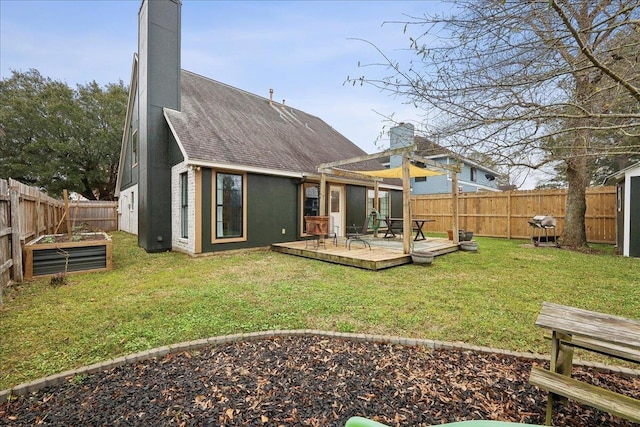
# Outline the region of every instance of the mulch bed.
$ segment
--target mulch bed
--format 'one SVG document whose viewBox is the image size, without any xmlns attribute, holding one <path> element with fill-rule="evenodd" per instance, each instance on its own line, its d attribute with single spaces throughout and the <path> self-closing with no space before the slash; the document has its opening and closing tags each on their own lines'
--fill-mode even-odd
<svg viewBox="0 0 640 427">
<path fill-rule="evenodd" d="M 195 426 L 342 426 L 350 416 L 364 416 L 392 426 L 425 426 L 463 420 L 484 419 L 543 424 L 547 394 L 527 383 L 532 363 L 544 364 L 510 356 L 451 350 L 432 350 L 428 348 L 366 343 L 316 337 L 289 337 L 236 343 L 169 355 L 156 360 L 149 360 L 70 380 L 62 386 L 48 388 L 28 396 L 15 398 L 0 406 L 0 424 L 11 426 L 43 425 L 92 426 L 112 425 Z M 554 411 L 554 424 L 558 426 L 631 426 L 636 425 L 595 409 L 570 402 Z M 591 369 L 575 368 L 576 377 L 640 399 L 640 379 L 601 373 Z"/>
</svg>

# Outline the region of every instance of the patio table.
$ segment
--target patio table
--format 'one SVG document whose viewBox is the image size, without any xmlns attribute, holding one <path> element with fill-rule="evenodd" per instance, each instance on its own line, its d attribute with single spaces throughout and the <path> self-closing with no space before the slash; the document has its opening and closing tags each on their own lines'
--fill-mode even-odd
<svg viewBox="0 0 640 427">
<path fill-rule="evenodd" d="M 403 222 L 403 218 L 392 218 L 386 217 L 385 221 L 387 225 L 387 230 L 385 233 L 384 238 L 389 238 L 396 237 L 396 233 L 394 230 L 394 226 L 399 233 L 401 225 Z M 435 222 L 435 219 L 414 218 L 411 220 L 415 226 L 413 227 L 416 231 L 416 235 L 413 241 L 424 240 L 426 239 L 423 233 L 423 227 L 426 222 Z"/>
</svg>

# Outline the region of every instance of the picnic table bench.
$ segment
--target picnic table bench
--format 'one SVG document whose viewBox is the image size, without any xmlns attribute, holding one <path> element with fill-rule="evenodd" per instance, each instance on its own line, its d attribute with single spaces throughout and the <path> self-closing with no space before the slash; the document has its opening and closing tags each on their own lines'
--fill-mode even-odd
<svg viewBox="0 0 640 427">
<path fill-rule="evenodd" d="M 629 420 L 640 423 L 640 400 L 571 378 L 573 349 L 580 348 L 627 361 L 640 363 L 640 321 L 633 320 L 601 313 L 545 302 L 544 303 L 535 324 L 551 332 L 552 347 L 551 352 L 550 369 L 546 370 L 536 366 L 532 367 L 529 382 L 549 392 L 546 413 L 546 424 L 551 426 L 554 401 L 560 398 L 568 398 Z"/>
</svg>

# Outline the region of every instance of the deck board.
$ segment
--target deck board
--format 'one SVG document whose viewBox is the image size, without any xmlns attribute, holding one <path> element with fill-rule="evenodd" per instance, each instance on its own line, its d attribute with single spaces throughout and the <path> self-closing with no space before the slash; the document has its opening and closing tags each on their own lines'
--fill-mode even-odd
<svg viewBox="0 0 640 427">
<path fill-rule="evenodd" d="M 402 239 L 366 238 L 371 245 L 371 250 L 358 241 L 352 241 L 350 249 L 346 248 L 345 239 L 340 239 L 336 246 L 331 239 L 327 239 L 326 244 L 315 249 L 312 244 L 305 241 L 298 241 L 272 244 L 272 250 L 282 253 L 320 260 L 333 263 L 361 268 L 375 271 L 411 263 L 411 256 L 402 252 Z M 437 256 L 459 250 L 459 246 L 446 239 L 430 238 L 414 243 L 414 250 L 428 250 L 434 252 Z"/>
</svg>

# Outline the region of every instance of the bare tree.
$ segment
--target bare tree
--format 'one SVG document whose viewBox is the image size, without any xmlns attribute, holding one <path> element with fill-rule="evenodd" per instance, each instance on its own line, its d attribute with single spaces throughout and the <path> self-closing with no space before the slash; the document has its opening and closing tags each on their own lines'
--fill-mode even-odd
<svg viewBox="0 0 640 427">
<path fill-rule="evenodd" d="M 382 64 L 387 70 L 387 76 L 379 79 L 366 75 L 350 80 L 354 83 L 369 84 L 404 97 L 427 115 L 438 120 L 429 129 L 439 140 L 462 154 L 474 151 L 490 154 L 506 167 L 541 168 L 545 166 L 562 167 L 568 187 L 564 245 L 576 247 L 586 246 L 585 220 L 586 194 L 595 160 L 607 157 L 637 154 L 639 150 L 640 100 L 639 78 L 640 4 L 638 0 L 512 0 L 454 0 L 453 12 L 444 16 L 426 14 L 400 23 L 409 35 L 410 48 L 416 55 L 407 63 L 396 62 L 381 50 Z"/>
</svg>

